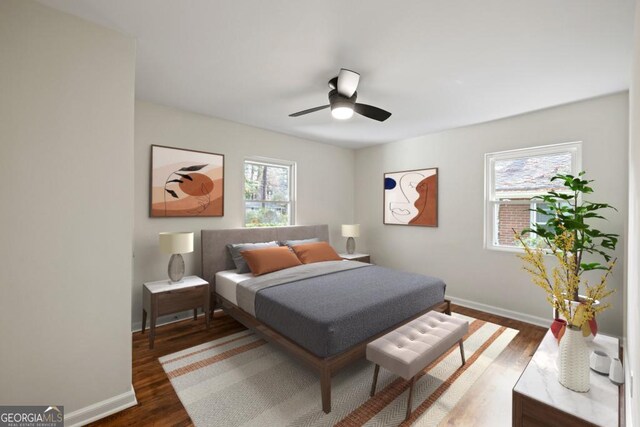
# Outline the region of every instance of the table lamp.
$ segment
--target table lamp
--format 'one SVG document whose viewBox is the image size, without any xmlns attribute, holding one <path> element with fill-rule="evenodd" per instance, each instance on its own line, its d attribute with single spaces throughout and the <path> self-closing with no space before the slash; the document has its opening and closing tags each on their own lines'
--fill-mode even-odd
<svg viewBox="0 0 640 427">
<path fill-rule="evenodd" d="M 163 253 L 172 254 L 168 266 L 168 275 L 171 283 L 177 283 L 181 281 L 184 275 L 185 270 L 185 266 L 183 258 L 181 254 L 193 252 L 193 244 L 194 232 L 161 232 L 159 235 L 160 248 Z"/>
<path fill-rule="evenodd" d="M 348 237 L 346 244 L 347 254 L 354 254 L 356 246 L 354 237 L 359 237 L 359 224 L 343 224 L 342 227 L 342 237 Z"/>
</svg>

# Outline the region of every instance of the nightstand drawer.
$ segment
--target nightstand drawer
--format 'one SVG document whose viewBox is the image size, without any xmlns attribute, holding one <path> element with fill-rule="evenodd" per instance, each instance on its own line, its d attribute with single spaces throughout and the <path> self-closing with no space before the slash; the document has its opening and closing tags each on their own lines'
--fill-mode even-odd
<svg viewBox="0 0 640 427">
<path fill-rule="evenodd" d="M 157 299 L 158 315 L 168 314 L 192 309 L 204 305 L 204 298 L 207 287 L 203 286 L 198 286 L 194 287 L 163 292 L 157 295 Z"/>
<path fill-rule="evenodd" d="M 351 256 L 345 256 L 342 254 L 340 254 L 341 257 L 346 260 L 357 261 L 366 263 L 370 263 L 370 257 L 369 255 L 355 256 L 349 255 Z"/>
</svg>

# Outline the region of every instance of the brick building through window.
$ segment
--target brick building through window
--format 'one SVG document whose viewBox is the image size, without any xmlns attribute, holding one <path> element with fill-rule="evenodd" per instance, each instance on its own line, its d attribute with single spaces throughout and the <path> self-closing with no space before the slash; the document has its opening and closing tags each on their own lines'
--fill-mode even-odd
<svg viewBox="0 0 640 427">
<path fill-rule="evenodd" d="M 581 143 L 580 142 L 486 154 L 485 180 L 486 186 L 485 246 L 489 248 L 514 248 L 518 246 L 514 238 L 514 231 L 519 232 L 536 224 L 544 224 L 549 218 L 535 211 L 536 201 L 533 197 L 552 191 L 564 192 L 566 189 L 561 181 L 550 181 L 553 176 L 559 174 L 577 174 L 580 170 L 580 159 Z"/>
<path fill-rule="evenodd" d="M 531 227 L 532 220 L 531 204 L 526 204 L 522 205 L 518 204 L 511 204 L 509 205 L 500 205 L 498 212 L 498 244 L 501 245 L 515 246 L 514 235 L 514 230 L 518 231 Z M 524 201 L 529 199 L 520 199 Z"/>
</svg>

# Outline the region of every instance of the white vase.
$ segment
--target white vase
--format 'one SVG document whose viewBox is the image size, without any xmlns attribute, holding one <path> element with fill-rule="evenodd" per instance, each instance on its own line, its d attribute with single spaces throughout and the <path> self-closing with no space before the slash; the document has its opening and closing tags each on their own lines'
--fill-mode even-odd
<svg viewBox="0 0 640 427">
<path fill-rule="evenodd" d="M 560 343 L 558 366 L 559 371 L 558 378 L 559 382 L 565 387 L 578 392 L 589 392 L 590 384 L 589 351 L 580 329 L 574 326 L 567 326 L 565 333 Z"/>
</svg>

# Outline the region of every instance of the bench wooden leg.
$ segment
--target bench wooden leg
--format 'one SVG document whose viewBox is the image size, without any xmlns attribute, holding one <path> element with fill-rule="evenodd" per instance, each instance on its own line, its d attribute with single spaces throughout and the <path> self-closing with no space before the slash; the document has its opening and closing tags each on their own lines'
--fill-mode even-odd
<svg viewBox="0 0 640 427">
<path fill-rule="evenodd" d="M 465 355 L 464 354 L 464 350 L 463 339 L 460 339 L 459 342 L 460 352 L 462 361 L 462 365 L 465 365 L 466 363 Z"/>
<path fill-rule="evenodd" d="M 406 415 L 405 421 L 409 419 L 412 411 L 412 397 L 416 376 L 415 376 L 411 378 L 410 383 L 409 393 L 407 406 Z"/>
<path fill-rule="evenodd" d="M 380 367 L 377 363 L 375 366 L 374 373 L 373 381 L 371 389 L 370 395 L 372 398 L 375 394 L 375 393 L 377 382 Z"/>
</svg>

